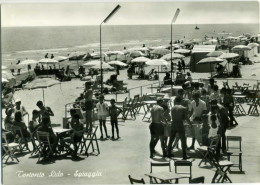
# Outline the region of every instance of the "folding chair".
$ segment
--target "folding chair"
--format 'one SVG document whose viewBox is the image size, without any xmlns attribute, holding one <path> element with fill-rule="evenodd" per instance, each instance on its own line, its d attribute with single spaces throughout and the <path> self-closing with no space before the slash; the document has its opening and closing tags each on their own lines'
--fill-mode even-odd
<svg viewBox="0 0 260 185">
<path fill-rule="evenodd" d="M 145 182 L 143 178 L 139 180 L 137 179 L 132 178 L 129 174 L 128 176 L 131 184 L 137 183 L 135 184 L 145 184 Z"/>
<path fill-rule="evenodd" d="M 29 145 L 28 147 L 28 143 L 27 139 L 29 138 L 25 138 L 22 131 L 21 127 L 15 126 L 13 126 L 12 129 L 16 136 L 18 144 L 19 144 L 19 148 L 21 153 L 25 150 L 23 149 L 27 149 L 24 151 L 28 150 L 30 153 Z"/>
<path fill-rule="evenodd" d="M 19 161 L 17 157 L 16 157 L 14 153 L 15 153 L 15 151 L 19 148 L 19 144 L 17 143 L 11 142 L 13 143 L 9 143 L 6 137 L 6 135 L 3 131 L 2 134 L 2 148 L 4 152 L 4 154 L 2 153 L 2 162 L 6 156 L 8 156 L 5 162 L 6 164 L 9 158 L 11 158 L 13 162 L 14 159 L 16 159 L 18 163 Z"/>
<path fill-rule="evenodd" d="M 123 109 L 124 120 L 126 120 L 128 115 L 129 115 L 129 112 L 131 117 L 131 118 L 135 117 L 134 113 L 133 104 L 134 99 L 132 99 L 130 98 L 128 102 L 126 98 L 125 102 L 124 100 Z"/>
<path fill-rule="evenodd" d="M 258 110 L 258 106 L 260 105 L 259 101 L 260 103 L 260 98 L 256 98 L 250 103 L 247 104 L 250 105 L 248 112 L 249 115 L 255 115 L 259 116 L 260 115 Z"/>
<path fill-rule="evenodd" d="M 158 167 L 169 166 L 169 172 L 171 172 L 171 167 L 170 162 L 161 162 L 159 163 L 151 162 L 151 169 L 150 173 L 152 173 L 152 168 L 154 167 Z M 158 183 L 158 182 L 156 178 L 154 178 L 150 177 L 150 181 L 152 184 L 153 180 L 157 185 Z M 163 182 L 160 182 L 166 184 L 164 183 L 169 183 L 171 182 L 167 182 L 161 181 Z"/>
<path fill-rule="evenodd" d="M 208 148 L 209 155 L 210 159 L 214 165 L 214 166 L 216 169 L 216 171 L 212 179 L 212 182 L 210 183 L 216 183 L 214 182 L 220 183 L 218 182 L 223 183 L 225 181 L 229 181 L 231 184 L 232 182 L 228 176 L 227 173 L 232 165 L 233 165 L 233 163 L 227 160 L 222 161 L 218 161 L 214 150 L 210 148 Z"/>
<path fill-rule="evenodd" d="M 205 166 L 207 164 L 205 163 L 210 163 L 211 167 L 214 165 L 211 163 L 210 157 L 209 159 L 208 148 L 209 148 L 213 149 L 215 152 L 219 141 L 219 137 L 216 137 L 212 139 L 209 146 L 201 146 L 197 148 L 200 153 L 201 153 L 203 158 L 201 160 L 198 166 L 200 166 L 203 161 Z"/>
<path fill-rule="evenodd" d="M 37 132 L 37 138 L 39 142 L 39 154 L 38 152 L 39 157 L 37 163 L 40 159 L 42 155 L 44 159 L 46 157 L 51 157 L 49 156 L 53 155 L 52 146 L 53 148 L 53 143 L 50 142 L 50 136 L 48 132 L 37 131 L 36 134 Z M 46 150 L 48 147 L 48 152 Z M 46 151 L 47 152 L 47 156 L 46 153 Z"/>
<path fill-rule="evenodd" d="M 91 132 L 86 133 L 88 134 L 83 134 L 83 137 L 81 142 L 80 143 L 79 148 L 81 149 L 80 152 L 81 154 L 84 150 L 85 152 L 85 153 L 88 157 L 88 151 L 91 145 L 92 149 L 92 151 L 93 153 L 96 149 L 98 153 L 99 155 L 100 153 L 97 137 L 96 134 L 98 127 L 99 126 L 93 126 L 94 129 L 91 130 L 93 130 L 92 134 Z M 94 141 L 96 144 L 96 148 L 95 150 L 94 143 L 93 143 Z M 87 146 L 87 141 L 89 141 L 88 145 Z"/>
<path fill-rule="evenodd" d="M 228 136 L 226 137 L 227 143 L 227 153 L 229 154 L 228 157 L 229 162 L 232 156 L 240 158 L 239 159 L 239 163 L 237 164 L 235 164 L 231 167 L 238 167 L 241 173 L 242 171 L 242 137 L 240 136 Z"/>
<path fill-rule="evenodd" d="M 189 184 L 197 184 L 201 183 L 204 184 L 205 178 L 206 177 L 202 176 L 200 177 L 194 178 L 189 180 Z"/>
<path fill-rule="evenodd" d="M 33 154 L 37 154 L 39 151 L 39 144 L 36 134 L 36 130 L 35 132 L 31 132 L 30 130 L 30 136 L 33 146 L 33 150 L 31 154 L 32 157 Z"/>
<path fill-rule="evenodd" d="M 183 160 L 176 160 L 174 163 L 175 169 L 175 173 L 178 174 L 177 169 L 178 166 L 188 166 L 189 168 L 189 172 L 181 172 L 181 174 L 189 174 L 190 178 L 192 178 L 192 162 L 191 161 Z"/>
</svg>

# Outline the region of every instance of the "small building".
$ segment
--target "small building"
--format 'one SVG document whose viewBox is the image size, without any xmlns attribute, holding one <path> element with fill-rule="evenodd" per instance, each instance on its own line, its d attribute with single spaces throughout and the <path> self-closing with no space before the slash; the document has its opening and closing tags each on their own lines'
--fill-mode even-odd
<svg viewBox="0 0 260 185">
<path fill-rule="evenodd" d="M 190 64 L 190 68 L 191 72 L 210 72 L 215 70 L 215 66 L 213 63 L 210 67 L 210 64 L 197 64 L 200 60 L 207 57 L 206 55 L 211 52 L 215 51 L 216 49 L 216 45 L 194 45 L 191 55 Z M 211 66 L 211 70 L 210 68 Z"/>
</svg>

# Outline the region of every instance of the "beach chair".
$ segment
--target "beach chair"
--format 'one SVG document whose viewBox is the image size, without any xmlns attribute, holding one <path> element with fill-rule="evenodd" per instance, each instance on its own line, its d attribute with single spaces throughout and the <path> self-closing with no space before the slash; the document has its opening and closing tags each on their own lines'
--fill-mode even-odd
<svg viewBox="0 0 260 185">
<path fill-rule="evenodd" d="M 260 104 L 260 98 L 254 98 L 252 102 L 247 104 L 250 106 L 248 112 L 249 115 L 255 115 L 259 116 L 260 115 L 258 109 L 258 108 Z"/>
<path fill-rule="evenodd" d="M 123 110 L 122 108 L 123 113 L 123 117 L 125 117 L 122 119 L 126 120 L 128 115 L 132 116 L 130 117 L 132 118 L 134 117 L 134 113 L 133 104 L 134 99 L 131 99 L 131 97 L 128 101 L 127 99 L 128 98 L 126 98 L 123 104 Z"/>
<path fill-rule="evenodd" d="M 133 183 L 138 184 L 145 184 L 145 182 L 143 178 L 139 180 L 137 179 L 132 178 L 129 174 L 128 176 L 131 184 L 135 184 Z"/>
<path fill-rule="evenodd" d="M 81 154 L 84 150 L 85 151 L 85 155 L 89 156 L 88 152 L 91 145 L 92 149 L 92 151 L 93 153 L 96 149 L 98 154 L 99 156 L 100 152 L 97 138 L 96 134 L 98 127 L 99 126 L 93 126 L 92 132 L 88 132 L 83 134 L 83 136 L 82 140 L 79 145 L 80 152 Z M 87 141 L 89 141 L 88 145 L 87 146 Z M 96 144 L 96 148 L 95 148 L 94 144 Z"/>
<path fill-rule="evenodd" d="M 178 173 L 181 174 L 189 174 L 190 180 L 192 177 L 192 163 L 191 161 L 183 160 L 176 160 L 175 162 L 174 160 L 175 172 L 177 175 Z M 183 166 L 189 167 L 189 172 L 177 172 L 177 168 L 180 167 L 180 166 L 184 167 Z"/>
<path fill-rule="evenodd" d="M 210 146 L 201 146 L 197 148 L 200 153 L 201 153 L 202 157 L 202 158 L 198 166 L 200 166 L 203 161 L 205 165 L 208 163 L 210 163 L 211 167 L 213 167 L 213 164 L 210 159 L 209 156 L 208 148 L 210 148 L 214 151 L 216 151 L 216 147 L 217 147 L 219 141 L 219 137 L 216 137 L 212 139 L 209 145 Z"/>
<path fill-rule="evenodd" d="M 3 148 L 2 155 L 2 162 L 7 155 L 7 158 L 5 162 L 6 164 L 8 161 L 10 157 L 12 160 L 12 162 L 15 158 L 18 163 L 19 161 L 15 154 L 16 150 L 19 148 L 19 144 L 17 143 L 11 142 L 13 143 L 9 143 L 6 137 L 6 136 L 5 132 L 2 132 L 2 150 Z"/>
<path fill-rule="evenodd" d="M 30 153 L 30 150 L 28 144 L 27 138 L 24 137 L 21 127 L 15 126 L 13 126 L 12 129 L 16 136 L 17 143 L 18 143 L 21 154 L 24 150 L 26 151 L 27 149 Z"/>
<path fill-rule="evenodd" d="M 53 156 L 52 146 L 53 148 L 53 143 L 50 142 L 50 136 L 48 132 L 37 131 L 36 134 L 37 134 L 37 138 L 39 142 L 39 146 L 38 161 L 36 162 L 40 161 L 40 158 L 43 157 L 43 158 L 50 157 L 52 154 Z M 47 150 L 48 147 L 48 152 Z"/>
<path fill-rule="evenodd" d="M 227 147 L 228 159 L 230 162 L 230 158 L 233 157 L 237 157 L 239 158 L 238 162 L 239 160 L 238 164 L 234 164 L 232 167 L 232 168 L 234 167 L 238 167 L 241 173 L 242 171 L 242 137 L 240 136 L 228 136 L 226 137 L 227 143 Z"/>
<path fill-rule="evenodd" d="M 223 182 L 228 181 L 229 183 L 233 183 L 232 182 L 228 176 L 227 173 L 232 165 L 233 165 L 233 163 L 227 160 L 220 161 L 218 160 L 214 150 L 212 148 L 208 148 L 208 153 L 211 161 L 216 169 L 215 173 L 212 179 L 212 182 L 210 183 L 225 183 Z"/>
<path fill-rule="evenodd" d="M 37 154 L 39 151 L 39 143 L 37 139 L 36 132 L 37 131 L 32 132 L 30 129 L 30 136 L 33 146 L 33 151 L 31 153 L 31 157 L 33 154 Z"/>
<path fill-rule="evenodd" d="M 153 169 L 153 167 L 169 167 L 169 172 L 171 172 L 171 166 L 170 162 L 151 162 L 150 165 L 150 173 L 152 173 Z M 150 177 L 150 181 L 151 183 L 154 182 L 157 184 L 159 184 L 159 183 L 156 178 L 154 178 Z M 166 182 L 167 184 L 171 182 L 167 181 L 162 181 L 161 183 L 165 184 Z"/>
<path fill-rule="evenodd" d="M 201 183 L 204 184 L 205 177 L 203 176 L 199 177 L 197 177 L 189 180 L 189 184 L 197 184 Z"/>
</svg>

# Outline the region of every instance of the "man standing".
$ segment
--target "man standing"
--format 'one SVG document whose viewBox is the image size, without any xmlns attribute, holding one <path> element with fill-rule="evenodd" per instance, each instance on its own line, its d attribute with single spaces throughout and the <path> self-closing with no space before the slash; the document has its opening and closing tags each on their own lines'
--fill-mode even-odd
<svg viewBox="0 0 260 185">
<path fill-rule="evenodd" d="M 40 123 L 42 122 L 44 118 L 48 118 L 45 120 L 49 120 L 49 124 L 51 124 L 50 116 L 54 116 L 54 114 L 50 107 L 44 106 L 42 101 L 38 101 L 36 105 L 37 105 L 40 110 Z"/>
<path fill-rule="evenodd" d="M 207 114 L 207 107 L 205 102 L 200 99 L 200 92 L 198 91 L 196 91 L 193 95 L 194 100 L 191 103 L 189 107 L 190 109 L 191 115 L 190 120 L 193 121 L 202 121 L 202 116 L 203 114 Z M 187 149 L 194 149 L 195 141 L 195 137 L 193 134 L 192 143 L 192 145 Z M 192 129 L 192 133 L 194 134 L 194 129 Z"/>
<path fill-rule="evenodd" d="M 220 122 L 220 130 L 219 130 L 220 132 L 222 148 L 222 152 L 225 153 L 226 153 L 226 137 L 225 133 L 227 128 L 228 128 L 229 124 L 229 121 L 228 112 L 222 105 L 218 104 L 217 100 L 212 100 L 211 103 L 211 107 L 215 107 L 217 111 L 217 115 Z M 221 150 L 220 149 L 220 145 L 218 145 L 217 151 Z"/>
<path fill-rule="evenodd" d="M 168 157 L 172 157 L 175 156 L 171 154 L 172 146 L 174 140 L 176 135 L 176 133 L 178 133 L 181 140 L 182 146 L 183 155 L 183 159 L 185 160 L 187 159 L 186 150 L 187 147 L 186 144 L 185 130 L 183 122 L 185 119 L 191 125 L 192 125 L 188 117 L 188 113 L 186 108 L 185 107 L 181 105 L 182 99 L 179 95 L 175 99 L 175 104 L 171 111 L 172 118 L 171 133 L 170 140 L 168 146 Z"/>
<path fill-rule="evenodd" d="M 164 140 L 164 126 L 163 119 L 164 121 L 163 114 L 164 110 L 162 106 L 163 105 L 163 101 L 162 99 L 158 99 L 157 102 L 157 104 L 152 107 L 151 114 L 152 122 L 149 127 L 150 129 L 151 136 L 150 145 L 150 158 L 153 158 L 153 155 L 155 151 L 155 147 L 158 140 L 159 139 L 160 139 L 162 151 L 163 151 L 163 157 L 166 157 L 166 152 Z"/>
<path fill-rule="evenodd" d="M 93 101 L 92 96 L 93 98 L 93 92 L 91 88 L 91 82 L 86 82 L 85 85 L 85 89 L 83 95 L 84 93 L 85 102 L 86 118 L 86 129 L 87 131 L 91 131 L 92 129 L 92 123 L 93 107 L 94 109 L 93 105 Z"/>
</svg>

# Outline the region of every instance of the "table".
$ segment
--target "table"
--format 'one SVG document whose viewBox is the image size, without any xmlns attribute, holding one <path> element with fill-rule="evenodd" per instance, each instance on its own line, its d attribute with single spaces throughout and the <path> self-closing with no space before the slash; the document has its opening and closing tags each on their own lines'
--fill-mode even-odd
<svg viewBox="0 0 260 185">
<path fill-rule="evenodd" d="M 144 115 L 142 121 L 144 118 L 148 118 L 148 121 L 151 119 L 151 115 L 148 117 L 147 116 L 148 112 L 149 114 L 153 105 L 157 104 L 157 101 L 142 101 L 144 109 Z"/>
<path fill-rule="evenodd" d="M 175 183 L 178 184 L 179 180 L 179 179 L 186 178 L 191 178 L 188 175 L 178 174 L 171 172 L 158 172 L 154 173 L 144 174 L 147 176 L 154 180 L 157 185 L 158 183 L 157 179 L 161 181 L 162 184 L 168 183 L 173 180 L 175 180 Z"/>
</svg>

